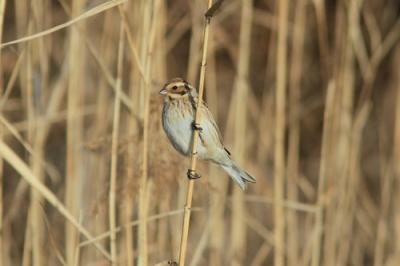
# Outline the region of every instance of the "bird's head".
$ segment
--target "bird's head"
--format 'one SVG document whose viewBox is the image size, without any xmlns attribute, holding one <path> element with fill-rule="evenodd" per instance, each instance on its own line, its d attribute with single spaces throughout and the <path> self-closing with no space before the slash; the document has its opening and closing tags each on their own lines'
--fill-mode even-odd
<svg viewBox="0 0 400 266">
<path fill-rule="evenodd" d="M 179 99 L 185 97 L 186 97 L 190 94 L 193 95 L 193 93 L 196 93 L 196 89 L 185 80 L 181 78 L 174 78 L 167 83 L 166 83 L 159 93 L 165 97 L 167 97 L 171 99 Z"/>
</svg>

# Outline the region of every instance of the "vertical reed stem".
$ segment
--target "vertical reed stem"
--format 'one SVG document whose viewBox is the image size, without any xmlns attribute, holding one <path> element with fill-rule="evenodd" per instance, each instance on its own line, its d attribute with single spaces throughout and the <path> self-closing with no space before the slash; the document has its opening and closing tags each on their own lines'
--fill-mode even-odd
<svg viewBox="0 0 400 266">
<path fill-rule="evenodd" d="M 0 155 L 0 265 L 3 265 L 3 160 Z M 2 43 L 3 28 L 3 24 L 6 5 L 6 0 L 0 0 L 0 43 Z M 4 85 L 3 78 L 2 66 L 1 57 L 1 52 L 0 54 L 0 97 L 4 96 L 3 95 L 3 83 Z M 0 139 L 2 139 L 3 135 L 3 128 L 4 127 L 0 126 Z M 2 110 L 0 110 L 1 114 Z"/>
<path fill-rule="evenodd" d="M 292 52 L 292 56 L 290 74 L 289 99 L 291 124 L 289 130 L 287 169 L 288 183 L 287 182 L 288 199 L 294 201 L 298 201 L 299 158 L 300 142 L 300 123 L 296 116 L 301 110 L 300 104 L 301 92 L 301 80 L 302 70 L 305 28 L 306 17 L 305 14 L 305 7 L 306 5 L 304 0 L 299 0 L 296 4 L 295 25 L 297 26 L 293 30 Z M 293 266 L 298 264 L 300 243 L 299 242 L 299 230 L 298 215 L 296 211 L 292 210 L 288 210 L 287 213 L 288 229 L 287 234 L 288 244 L 288 265 Z"/>
<path fill-rule="evenodd" d="M 84 51 L 81 44 L 82 39 L 80 34 L 75 27 L 71 27 L 68 52 L 69 78 L 67 98 L 67 130 L 66 139 L 67 145 L 66 170 L 66 176 L 69 176 L 66 180 L 65 197 L 65 204 L 69 211 L 76 217 L 78 210 L 78 201 L 79 181 L 81 181 L 81 174 L 82 166 L 80 163 L 82 158 L 81 147 L 83 132 L 83 122 L 82 117 L 78 115 L 82 107 L 84 94 L 82 90 L 83 75 L 85 60 L 83 60 Z M 66 260 L 68 265 L 73 265 L 75 258 L 75 254 L 78 237 L 76 229 L 70 223 L 66 223 L 65 236 Z M 77 15 L 81 12 L 81 8 L 83 4 L 83 0 L 72 0 L 71 16 L 73 17 Z"/>
<path fill-rule="evenodd" d="M 239 44 L 239 52 L 238 67 L 235 84 L 234 100 L 232 102 L 235 111 L 233 111 L 235 119 L 233 130 L 234 136 L 234 154 L 237 154 L 236 160 L 240 164 L 244 163 L 246 147 L 247 119 L 247 112 L 249 104 L 249 80 L 248 80 L 250 64 L 253 8 L 253 0 L 242 0 Z M 246 231 L 247 227 L 245 223 L 246 212 L 244 192 L 236 185 L 233 192 L 231 224 L 231 233 L 230 252 L 232 255 L 231 265 L 242 265 L 246 256 Z"/>
<path fill-rule="evenodd" d="M 274 212 L 275 239 L 274 262 L 274 266 L 280 266 L 284 265 L 284 254 L 285 232 L 285 222 L 283 202 L 284 198 L 285 172 L 285 160 L 284 156 L 285 148 L 285 117 L 286 93 L 287 47 L 287 37 L 288 25 L 287 21 L 288 13 L 288 0 L 281 0 L 279 3 L 279 24 L 277 46 L 277 70 L 276 77 L 277 81 L 276 104 L 275 142 L 274 155 L 274 169 L 275 173 L 274 188 L 274 197 L 275 201 Z"/>
<path fill-rule="evenodd" d="M 121 21 L 120 30 L 120 35 L 118 53 L 117 77 L 116 82 L 116 91 L 114 107 L 113 127 L 112 136 L 112 146 L 110 182 L 109 201 L 109 215 L 110 231 L 112 232 L 110 237 L 111 255 L 112 265 L 117 265 L 117 254 L 116 231 L 116 189 L 117 178 L 118 140 L 119 131 L 120 109 L 120 98 L 122 82 L 123 51 L 124 49 L 124 36 L 123 25 Z"/>
<path fill-rule="evenodd" d="M 153 50 L 158 18 L 158 14 L 160 7 L 160 0 L 154 0 L 143 4 L 145 4 L 146 15 L 148 16 L 148 23 L 144 27 L 143 36 L 144 34 L 148 41 L 144 41 L 142 49 L 142 57 L 145 68 L 145 77 L 142 77 L 141 82 L 144 99 L 143 128 L 143 151 L 142 174 L 139 191 L 140 195 L 139 212 L 139 218 L 142 220 L 139 228 L 139 265 L 148 266 L 148 245 L 147 220 L 146 222 L 149 197 L 148 170 L 149 137 L 150 95 L 150 90 L 151 88 L 149 83 L 151 79 L 153 56 Z"/>
<path fill-rule="evenodd" d="M 400 149 L 397 147 L 400 147 L 400 77 L 397 75 L 395 87 L 396 91 L 395 115 L 394 128 L 393 157 L 392 161 L 393 165 L 394 177 L 394 185 L 395 183 L 394 191 L 397 192 L 393 202 L 397 202 L 397 209 L 400 201 L 400 197 L 399 193 L 400 189 L 400 164 L 397 162 L 400 162 Z M 395 231 L 396 233 L 394 237 L 396 239 L 395 244 L 395 250 L 399 255 L 400 251 L 400 212 L 395 212 Z M 397 44 L 397 51 L 395 55 L 396 61 L 395 59 L 394 64 L 397 68 L 397 64 L 400 60 L 400 44 Z"/>
<path fill-rule="evenodd" d="M 324 115 L 324 121 L 322 141 L 321 155 L 321 159 L 319 173 L 318 193 L 317 198 L 317 204 L 315 228 L 315 242 L 313 243 L 312 260 L 312 266 L 318 266 L 320 261 L 321 245 L 322 240 L 323 224 L 323 204 L 324 196 L 327 171 L 327 159 L 330 143 L 330 134 L 332 121 L 332 116 L 334 108 L 335 85 L 333 83 L 329 83 L 326 98 L 326 105 Z"/>
<path fill-rule="evenodd" d="M 139 256 L 137 265 L 147 266 L 147 224 L 145 220 L 146 216 L 146 190 L 148 174 L 148 128 L 149 110 L 147 86 L 147 81 L 143 75 L 140 80 L 140 110 L 142 110 L 143 126 L 143 143 L 142 152 L 143 156 L 142 165 L 142 173 L 140 181 L 139 194 L 139 218 L 141 222 L 138 227 L 138 250 Z M 150 63 L 145 60 L 149 59 L 147 55 L 148 51 L 148 42 L 149 37 L 144 33 L 149 31 L 151 20 L 151 11 L 154 1 L 142 1 L 144 15 L 143 20 L 141 51 L 140 57 L 142 65 L 146 67 Z"/>
<path fill-rule="evenodd" d="M 186 201 L 184 209 L 184 214 L 180 247 L 179 258 L 179 265 L 184 266 L 185 262 L 189 229 L 192 201 L 193 192 L 194 184 L 194 180 L 189 180 Z M 204 29 L 203 50 L 201 68 L 200 73 L 198 102 L 197 103 L 195 117 L 195 124 L 200 120 L 200 114 L 199 110 L 201 106 L 202 102 L 204 89 L 205 77 L 207 58 L 207 51 L 209 31 L 210 19 L 211 18 L 207 18 Z M 197 148 L 199 133 L 195 129 L 193 132 L 193 140 L 191 149 L 192 151 L 191 160 L 191 164 L 190 169 L 194 171 L 196 170 L 197 158 L 196 152 Z M 210 8 L 212 4 L 212 0 L 208 0 L 208 8 Z"/>
</svg>

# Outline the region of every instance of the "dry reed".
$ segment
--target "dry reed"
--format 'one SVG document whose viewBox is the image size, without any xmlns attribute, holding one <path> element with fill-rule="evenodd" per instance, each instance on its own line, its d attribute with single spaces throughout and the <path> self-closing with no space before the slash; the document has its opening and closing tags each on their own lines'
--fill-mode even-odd
<svg viewBox="0 0 400 266">
<path fill-rule="evenodd" d="M 233 153 L 238 155 L 234 158 L 242 165 L 246 155 L 245 144 L 245 140 L 247 125 L 247 113 L 249 100 L 249 81 L 251 42 L 251 25 L 253 9 L 253 1 L 242 1 L 241 6 L 241 14 L 239 40 L 239 56 L 237 64 L 238 67 L 234 85 L 234 90 L 232 104 L 233 112 L 232 112 L 235 122 L 232 129 L 233 133 Z M 233 258 L 232 265 L 243 265 L 243 261 L 246 255 L 245 242 L 247 231 L 246 225 L 244 219 L 247 215 L 245 208 L 244 194 L 239 187 L 235 187 L 233 193 L 231 225 L 231 233 L 232 239 L 229 252 Z"/>
<path fill-rule="evenodd" d="M 179 259 L 178 261 L 179 265 L 184 266 L 185 264 L 187 246 L 189 230 L 194 186 L 194 179 L 189 179 L 185 204 L 184 209 L 185 209 L 182 227 L 181 241 L 180 246 L 179 255 Z M 200 107 L 202 103 L 204 90 L 206 69 L 207 57 L 207 52 L 209 33 L 209 29 L 211 18 L 206 18 L 204 29 L 202 52 L 202 57 L 198 90 L 198 101 L 196 106 L 196 110 L 194 120 L 195 124 L 199 122 L 200 118 Z M 199 132 L 194 129 L 192 137 L 191 155 L 190 162 L 190 171 L 196 172 L 197 156 L 197 147 L 199 136 Z M 212 4 L 212 0 L 208 0 L 208 8 L 210 8 Z"/>
<path fill-rule="evenodd" d="M 3 174 L 4 176 L 3 169 L 3 160 L 4 159 L 0 158 L 0 258 L 4 257 L 3 256 L 3 233 L 2 235 L 3 227 Z M 0 43 L 2 43 L 3 30 L 4 16 L 5 12 L 6 2 L 7 1 L 3 0 L 1 1 L 0 2 Z M 2 66 L 2 59 L 0 55 L 0 94 L 3 99 L 5 92 L 8 90 L 4 90 L 4 84 Z M 0 139 L 4 138 L 3 137 L 3 128 L 4 127 L 0 126 Z M 0 110 L 2 113 L 3 109 L 3 102 L 5 101 L 1 101 L 0 106 Z M 1 259 L 0 261 L 0 265 L 2 263 Z"/>
<path fill-rule="evenodd" d="M 114 107 L 113 124 L 111 150 L 110 184 L 109 201 L 109 207 L 110 231 L 115 232 L 117 221 L 116 214 L 116 195 L 117 173 L 117 162 L 118 140 L 120 124 L 120 95 L 122 84 L 122 80 L 124 40 L 124 33 L 122 24 L 121 22 L 118 52 L 117 76 L 116 85 L 116 91 Z M 110 239 L 111 254 L 111 258 L 113 265 L 117 265 L 117 253 L 116 234 L 112 232 Z"/>
<path fill-rule="evenodd" d="M 285 134 L 286 112 L 285 114 L 286 102 L 287 50 L 288 14 L 288 1 L 285 0 L 278 3 L 279 17 L 278 21 L 279 25 L 277 44 L 277 58 L 276 75 L 277 85 L 276 89 L 275 130 L 274 164 L 274 197 L 276 205 L 274 207 L 274 234 L 275 238 L 274 243 L 274 266 L 283 266 L 285 262 L 284 254 L 285 238 L 285 219 L 284 210 L 282 204 L 284 200 L 285 174 Z"/>
<path fill-rule="evenodd" d="M 213 1 L 215 6 L 207 11 L 213 22 L 203 24 L 207 1 L 117 0 L 28 0 L 0 1 L 0 265 L 165 265 L 179 256 L 180 265 L 327 265 L 398 265 L 400 261 L 399 183 L 400 102 L 398 66 L 400 62 L 400 32 L 399 3 L 395 0 L 336 1 L 302 0 L 291 5 L 286 1 Z M 187 186 L 185 161 L 169 144 L 160 124 L 162 98 L 156 94 L 166 81 L 176 75 L 198 85 L 223 134 L 225 146 L 232 151 L 232 158 L 258 179 L 244 193 L 218 168 L 209 163 L 190 161 L 203 178 Z M 204 74 L 207 54 L 207 80 Z"/>
</svg>

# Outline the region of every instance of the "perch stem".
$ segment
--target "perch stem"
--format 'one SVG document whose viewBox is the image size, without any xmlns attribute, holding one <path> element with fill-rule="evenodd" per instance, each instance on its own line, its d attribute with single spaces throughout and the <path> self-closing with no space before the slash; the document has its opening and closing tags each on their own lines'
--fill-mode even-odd
<svg viewBox="0 0 400 266">
<path fill-rule="evenodd" d="M 194 185 L 194 180 L 190 178 L 188 185 L 185 207 L 184 208 L 184 214 L 181 239 L 179 257 L 179 265 L 184 266 L 185 262 L 190 221 L 191 212 L 192 200 Z M 203 50 L 199 84 L 199 93 L 198 100 L 196 108 L 195 117 L 195 125 L 200 121 L 200 114 L 199 110 L 201 107 L 203 97 L 205 78 L 206 67 L 207 57 L 207 51 L 209 31 L 210 19 L 212 18 L 206 18 L 206 23 L 204 29 Z M 191 163 L 190 170 L 195 171 L 197 162 L 197 153 L 196 153 L 198 141 L 199 134 L 199 130 L 193 130 L 193 139 L 192 146 Z M 208 8 L 210 8 L 213 0 L 208 0 Z"/>
</svg>

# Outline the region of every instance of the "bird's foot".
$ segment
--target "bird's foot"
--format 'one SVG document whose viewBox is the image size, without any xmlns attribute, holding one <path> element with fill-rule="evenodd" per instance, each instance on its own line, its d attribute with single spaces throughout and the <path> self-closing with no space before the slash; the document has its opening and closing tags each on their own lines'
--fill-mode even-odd
<svg viewBox="0 0 400 266">
<path fill-rule="evenodd" d="M 200 125 L 200 124 L 195 122 L 194 120 L 191 125 L 193 130 L 196 130 L 201 132 L 203 129 Z"/>
<path fill-rule="evenodd" d="M 197 174 L 195 170 L 189 169 L 188 168 L 187 176 L 189 180 L 199 179 L 201 177 L 198 173 Z"/>
</svg>

